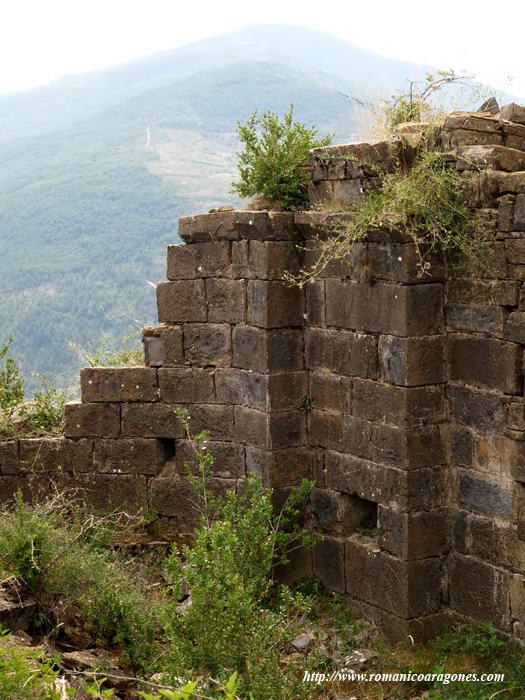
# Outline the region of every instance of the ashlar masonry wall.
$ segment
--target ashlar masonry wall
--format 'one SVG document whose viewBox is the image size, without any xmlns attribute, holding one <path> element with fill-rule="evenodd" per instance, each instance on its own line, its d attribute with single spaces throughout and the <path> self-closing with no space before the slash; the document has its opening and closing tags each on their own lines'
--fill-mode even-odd
<svg viewBox="0 0 525 700">
<path fill-rule="evenodd" d="M 357 612 L 373 619 L 391 638 L 424 637 L 440 631 L 454 619 L 493 620 L 501 631 L 523 639 L 525 603 L 525 410 L 522 364 L 525 332 L 525 125 L 517 122 L 522 112 L 515 110 L 507 116 L 457 112 L 447 117 L 441 139 L 459 154 L 449 164 L 465 172 L 465 194 L 493 239 L 490 269 L 480 272 L 435 255 L 430 274 L 421 278 L 415 246 L 404 234 L 378 230 L 353 247 L 352 260 L 330 265 L 316 282 L 301 289 L 283 282 L 283 273 L 296 271 L 315 260 L 317 241 L 343 216 L 314 210 L 294 213 L 222 211 L 180 219 L 180 233 L 185 243 L 168 247 L 167 281 L 157 285 L 159 324 L 144 329 L 145 367 L 88 368 L 81 372 L 82 401 L 67 405 L 65 437 L 58 440 L 22 440 L 0 448 L 2 498 L 22 486 L 26 492 L 49 488 L 49 484 L 81 486 L 96 505 L 155 510 L 169 531 L 188 535 L 195 523 L 194 499 L 182 466 L 192 455 L 173 407 L 188 407 L 194 429 L 210 429 L 210 447 L 216 455 L 213 488 L 236 489 L 243 474 L 254 470 L 275 490 L 276 503 L 282 501 L 289 488 L 306 476 L 315 482 L 304 526 L 325 535 L 312 550 L 297 552 L 287 577 L 315 573 L 329 589 L 345 597 Z M 312 154 L 311 202 L 349 203 L 380 184 L 380 172 L 394 167 L 399 154 L 410 157 L 415 131 L 410 129 L 394 144 L 358 144 L 316 149 Z"/>
</svg>

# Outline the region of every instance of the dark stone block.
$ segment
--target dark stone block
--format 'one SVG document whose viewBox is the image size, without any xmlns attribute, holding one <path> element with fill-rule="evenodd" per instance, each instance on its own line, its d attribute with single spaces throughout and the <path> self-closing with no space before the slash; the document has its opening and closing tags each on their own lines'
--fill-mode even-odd
<svg viewBox="0 0 525 700">
<path fill-rule="evenodd" d="M 204 280 L 185 280 L 183 281 L 158 283 L 156 287 L 157 297 L 158 317 L 160 322 L 170 323 L 191 322 L 206 322 L 207 314 Z"/>
<path fill-rule="evenodd" d="M 120 405 L 107 403 L 80 403 L 72 402 L 65 405 L 65 419 L 64 436 L 73 438 L 82 437 L 101 437 L 116 438 L 120 436 Z"/>
<path fill-rule="evenodd" d="M 523 387 L 521 366 L 523 354 L 522 349 L 515 344 L 489 338 L 482 338 L 469 336 L 451 335 L 449 349 L 450 371 L 450 380 L 459 380 L 465 383 L 480 387 L 484 387 L 510 394 L 520 393 Z"/>
<path fill-rule="evenodd" d="M 81 383 L 82 401 L 86 403 L 93 402 L 122 402 L 141 401 L 150 402 L 158 400 L 158 388 L 157 371 L 154 367 L 99 367 L 85 368 L 81 370 Z"/>
</svg>

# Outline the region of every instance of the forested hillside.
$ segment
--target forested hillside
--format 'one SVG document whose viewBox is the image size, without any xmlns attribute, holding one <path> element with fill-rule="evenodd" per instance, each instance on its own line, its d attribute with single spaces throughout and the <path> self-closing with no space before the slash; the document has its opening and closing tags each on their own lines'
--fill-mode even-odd
<svg viewBox="0 0 525 700">
<path fill-rule="evenodd" d="M 418 75 L 421 69 L 371 56 L 332 38 L 301 30 L 280 27 L 276 33 L 262 27 L 203 42 L 107 72 L 63 80 L 48 87 L 0 99 L 2 170 L 0 174 L 0 326 L 3 337 L 15 336 L 14 349 L 27 376 L 31 371 L 49 373 L 62 384 L 74 381 L 81 360 L 71 342 L 86 348 L 96 348 L 105 332 L 117 337 L 154 319 L 154 288 L 149 282 L 164 279 L 165 245 L 176 240 L 177 217 L 231 201 L 229 184 L 234 176 L 237 120 L 245 120 L 254 109 L 284 112 L 293 102 L 297 117 L 342 141 L 353 138 L 355 130 L 351 101 L 341 93 L 363 95 L 367 57 L 370 64 L 369 92 L 384 90 L 403 71 Z M 340 61 L 353 59 L 358 67 L 348 65 L 347 79 L 336 74 L 329 46 Z M 310 69 L 316 60 L 320 69 L 334 67 L 334 75 Z"/>
</svg>

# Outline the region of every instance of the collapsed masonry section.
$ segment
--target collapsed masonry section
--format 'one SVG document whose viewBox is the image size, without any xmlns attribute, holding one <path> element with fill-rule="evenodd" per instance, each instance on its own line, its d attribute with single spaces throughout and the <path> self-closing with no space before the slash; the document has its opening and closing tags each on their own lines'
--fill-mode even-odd
<svg viewBox="0 0 525 700">
<path fill-rule="evenodd" d="M 316 574 L 328 588 L 347 598 L 358 613 L 374 619 L 391 638 L 424 637 L 439 631 L 453 618 L 493 619 L 500 631 L 525 637 L 525 406 L 522 364 L 525 326 L 525 125 L 483 114 L 454 113 L 447 119 L 441 139 L 459 150 L 450 166 L 465 170 L 466 196 L 493 238 L 491 271 L 473 272 L 436 258 L 430 276 L 420 277 L 415 246 L 408 237 L 392 231 L 376 232 L 353 247 L 352 260 L 332 264 L 318 281 L 301 289 L 283 282 L 283 276 L 315 261 L 317 240 L 346 215 L 316 211 L 289 213 L 224 211 L 180 219 L 180 233 L 186 244 L 168 247 L 168 280 L 157 285 L 159 324 L 144 329 L 145 367 L 87 368 L 81 374 L 82 402 L 67 405 L 65 437 L 58 440 L 23 440 L 0 447 L 0 467 L 3 498 L 22 487 L 28 494 L 55 484 L 81 486 L 95 505 L 154 511 L 168 530 L 188 535 L 196 523 L 195 503 L 183 466 L 193 458 L 173 407 L 189 408 L 194 430 L 208 429 L 216 459 L 213 488 L 234 490 L 248 470 L 260 474 L 279 502 L 305 476 L 315 483 L 304 526 L 325 535 L 312 550 L 297 552 L 287 577 Z M 413 148 L 416 130 L 407 128 L 397 144 L 364 144 L 318 149 L 312 153 L 311 201 L 348 204 L 380 184 L 380 172 L 392 168 L 392 154 Z"/>
</svg>

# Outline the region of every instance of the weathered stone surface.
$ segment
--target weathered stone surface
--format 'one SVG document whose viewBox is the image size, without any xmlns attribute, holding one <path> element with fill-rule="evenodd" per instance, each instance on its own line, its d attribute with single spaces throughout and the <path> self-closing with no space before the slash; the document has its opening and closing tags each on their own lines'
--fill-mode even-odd
<svg viewBox="0 0 525 700">
<path fill-rule="evenodd" d="M 439 559 L 433 558 L 404 562 L 352 539 L 348 539 L 345 544 L 345 572 L 347 593 L 361 600 L 371 603 L 405 618 L 411 618 L 436 612 L 440 606 L 440 591 L 441 567 Z"/>
<path fill-rule="evenodd" d="M 290 373 L 277 373 L 271 374 L 268 378 L 268 406 L 270 411 L 279 411 L 304 408 L 304 404 L 308 399 L 308 377 L 306 372 L 294 372 Z"/>
<path fill-rule="evenodd" d="M 283 488 L 296 485 L 303 479 L 315 480 L 322 471 L 323 461 L 323 451 L 314 449 L 310 447 L 297 447 L 285 448 L 271 451 L 250 446 L 246 448 L 246 472 L 253 472 L 261 477 L 265 486 L 273 488 Z"/>
<path fill-rule="evenodd" d="M 184 241 L 188 242 L 233 241 L 245 239 L 258 240 L 295 240 L 299 238 L 298 234 L 293 225 L 294 214 L 290 212 L 231 211 L 184 217 L 179 220 L 179 234 Z"/>
<path fill-rule="evenodd" d="M 231 275 L 230 260 L 230 245 L 226 242 L 211 242 L 205 243 L 169 245 L 167 249 L 167 274 L 168 280 L 179 280 L 200 279 L 210 277 L 226 277 Z"/>
<path fill-rule="evenodd" d="M 93 466 L 96 471 L 120 474 L 133 473 L 148 475 L 153 475 L 159 473 L 168 456 L 163 444 L 160 440 L 140 438 L 125 438 L 118 440 L 98 440 L 94 443 Z"/>
<path fill-rule="evenodd" d="M 169 323 L 192 322 L 206 322 L 207 310 L 204 280 L 200 279 L 158 283 L 156 287 L 158 316 L 160 322 Z"/>
<path fill-rule="evenodd" d="M 406 388 L 362 379 L 355 379 L 353 387 L 353 414 L 357 417 L 388 423 L 402 427 L 407 425 L 414 426 L 429 424 L 444 421 L 445 413 L 442 387 L 436 386 L 410 387 Z"/>
<path fill-rule="evenodd" d="M 482 131 L 471 129 L 455 129 L 448 132 L 442 132 L 441 137 L 441 144 L 446 149 L 456 149 L 460 147 L 475 145 L 503 145 L 503 137 L 500 132 L 492 131 Z"/>
<path fill-rule="evenodd" d="M 311 495 L 311 507 L 316 529 L 323 533 L 339 536 L 348 536 L 358 528 L 373 529 L 377 527 L 377 504 L 355 496 L 328 489 L 321 489 L 313 488 Z"/>
<path fill-rule="evenodd" d="M 488 388 L 511 394 L 521 393 L 523 387 L 521 366 L 523 353 L 522 349 L 515 344 L 489 338 L 457 335 L 450 335 L 449 348 L 450 378 L 475 386 Z"/>
<path fill-rule="evenodd" d="M 219 324 L 204 323 L 200 324 L 186 324 L 184 328 L 184 351 L 187 364 L 204 367 L 208 366 L 223 367 L 230 367 L 232 360 L 231 327 L 227 324 Z"/>
<path fill-rule="evenodd" d="M 459 498 L 462 506 L 479 513 L 502 518 L 510 518 L 512 515 L 512 491 L 504 484 L 496 483 L 482 476 L 471 471 L 461 469 L 459 472 Z"/>
<path fill-rule="evenodd" d="M 345 207 L 353 204 L 363 197 L 365 191 L 361 180 L 357 179 L 341 180 L 343 179 L 335 179 L 333 180 L 324 180 L 317 182 L 311 182 L 308 186 L 308 195 L 310 204 L 314 206 L 325 205 L 329 203 L 338 206 Z"/>
<path fill-rule="evenodd" d="M 12 442 L 5 442 L 0 445 L 0 476 L 16 474 L 19 472 L 19 457 L 18 444 L 17 440 Z"/>
<path fill-rule="evenodd" d="M 309 387 L 308 394 L 312 402 L 314 408 L 344 412 L 349 412 L 351 409 L 351 398 L 352 384 L 351 379 L 331 372 L 328 370 L 320 369 L 309 373 Z"/>
<path fill-rule="evenodd" d="M 483 429 L 496 430 L 505 426 L 505 411 L 500 398 L 496 395 L 475 390 L 454 384 L 448 384 L 446 394 L 448 400 L 450 415 L 462 424 Z"/>
<path fill-rule="evenodd" d="M 214 375 L 212 370 L 197 368 L 178 367 L 180 368 L 163 368 L 158 370 L 160 401 L 167 403 L 185 403 L 189 404 L 200 403 L 208 403 L 213 401 L 215 396 L 214 381 Z"/>
<path fill-rule="evenodd" d="M 389 383 L 405 386 L 412 386 L 441 383 L 445 378 L 444 351 L 444 341 L 442 336 L 427 336 L 407 338 L 385 335 L 380 338 L 378 347 L 382 378 Z"/>
<path fill-rule="evenodd" d="M 246 288 L 244 280 L 207 279 L 205 284 L 208 307 L 208 322 L 213 323 L 240 323 L 245 321 L 246 317 Z"/>
<path fill-rule="evenodd" d="M 291 286 L 285 282 L 275 281 L 249 280 L 247 297 L 248 301 L 247 322 L 254 326 L 269 329 L 303 325 L 303 311 L 301 290 L 296 286 Z"/>
<path fill-rule="evenodd" d="M 251 241 L 243 241 L 232 244 L 232 255 L 234 270 L 236 277 L 248 279 L 275 280 L 283 280 L 285 273 L 295 274 L 299 271 L 303 254 L 302 250 L 294 243 L 282 241 L 267 241 L 253 240 Z"/>
<path fill-rule="evenodd" d="M 268 410 L 269 406 L 269 398 L 268 394 L 269 388 L 268 376 L 240 369 L 215 370 L 215 383 L 216 399 L 218 403 L 243 405 L 264 410 Z"/>
<path fill-rule="evenodd" d="M 514 217 L 515 195 L 507 194 L 498 198 L 498 228 L 500 232 L 512 232 L 514 225 Z"/>
<path fill-rule="evenodd" d="M 508 591 L 501 573 L 493 567 L 475 558 L 454 554 L 449 571 L 449 594 L 451 607 L 470 618 L 474 617 L 479 620 L 491 620 L 501 629 L 508 628 Z"/>
<path fill-rule="evenodd" d="M 213 455 L 214 461 L 212 470 L 213 476 L 226 479 L 239 479 L 245 474 L 245 462 L 244 447 L 236 443 L 213 440 L 208 440 L 206 446 Z M 170 476 L 175 473 L 186 474 L 188 466 L 196 472 L 198 468 L 194 449 L 188 439 L 176 441 L 175 456 L 166 463 L 161 473 L 161 477 Z"/>
<path fill-rule="evenodd" d="M 82 402 L 115 402 L 142 401 L 150 402 L 158 400 L 158 387 L 157 372 L 156 368 L 125 366 L 127 367 L 92 367 L 82 369 L 80 374 Z"/>
<path fill-rule="evenodd" d="M 151 481 L 149 489 L 149 506 L 160 515 L 174 518 L 177 530 L 181 534 L 187 534 L 192 532 L 198 521 L 200 504 L 198 496 L 186 477 L 179 475 L 173 475 L 169 477 L 157 477 Z"/>
<path fill-rule="evenodd" d="M 378 165 L 382 171 L 394 172 L 398 163 L 397 158 L 399 146 L 399 142 L 385 141 L 378 140 L 367 143 L 361 143 L 341 144 L 330 146 L 325 146 L 312 149 L 310 153 L 313 159 L 319 158 L 324 159 L 343 158 L 357 165 L 364 165 L 365 169 L 373 168 L 374 165 Z"/>
<path fill-rule="evenodd" d="M 165 366 L 171 366 L 183 364 L 182 329 L 180 326 L 171 326 L 157 325 L 155 326 L 148 326 L 143 329 L 143 339 L 145 358 L 145 364 L 152 367 Z"/>
<path fill-rule="evenodd" d="M 506 239 L 505 244 L 506 253 L 509 263 L 516 265 L 520 265 L 525 264 L 525 238 L 521 239 Z"/>
<path fill-rule="evenodd" d="M 500 194 L 511 193 L 525 193 L 525 170 L 520 172 L 509 173 L 501 172 L 497 173 L 499 189 Z"/>
<path fill-rule="evenodd" d="M 519 150 L 502 146 L 487 146 L 479 145 L 477 146 L 465 146 L 458 149 L 459 158 L 458 163 L 458 167 L 461 171 L 465 169 L 490 168 L 496 170 L 510 171 L 511 172 L 525 169 L 525 154 Z"/>
<path fill-rule="evenodd" d="M 123 405 L 122 410 L 122 437 L 168 438 L 172 439 L 185 437 L 184 430 L 179 419 L 175 414 L 172 405 L 162 403 L 142 404 L 137 403 L 133 404 Z"/>
<path fill-rule="evenodd" d="M 505 328 L 505 337 L 509 340 L 524 344 L 525 344 L 525 312 L 521 311 L 514 311 L 509 316 Z"/>
<path fill-rule="evenodd" d="M 19 453 L 20 457 L 20 470 L 30 472 L 88 472 L 93 470 L 93 441 L 84 439 L 49 438 L 20 439 Z"/>
<path fill-rule="evenodd" d="M 448 281 L 447 288 L 447 303 L 451 305 L 466 304 L 482 305 L 505 306 L 513 306 L 517 304 L 519 292 L 519 283 L 511 280 L 484 280 L 462 279 L 455 278 Z"/>
<path fill-rule="evenodd" d="M 378 369 L 377 350 L 377 340 L 374 336 L 366 334 L 324 329 L 308 328 L 305 331 L 305 350 L 307 369 L 327 369 L 339 374 L 369 378 L 376 378 Z"/>
<path fill-rule="evenodd" d="M 238 439 L 234 431 L 234 417 L 233 406 L 213 404 L 193 404 L 190 410 L 190 423 L 192 431 L 195 434 L 205 430 L 209 431 L 210 440 L 231 440 L 235 436 L 236 440 Z M 185 404 L 173 406 L 179 408 L 186 408 Z"/>
<path fill-rule="evenodd" d="M 137 515 L 145 511 L 148 505 L 146 476 L 135 474 L 90 474 L 84 473 L 76 475 L 75 479 L 63 484 L 63 486 L 75 487 L 80 489 L 83 498 L 89 506 L 103 512 L 117 509 L 124 510 L 128 513 Z"/>
<path fill-rule="evenodd" d="M 310 444 L 343 452 L 345 443 L 344 432 L 344 420 L 342 415 L 336 411 L 326 411 L 313 409 L 308 412 L 308 436 Z"/>
<path fill-rule="evenodd" d="M 325 454 L 325 471 L 327 487 L 334 490 L 357 495 L 369 501 L 386 504 L 396 504 L 401 511 L 418 511 L 437 507 L 443 505 L 444 471 L 435 467 L 410 471 L 404 471 L 329 450 Z"/>
<path fill-rule="evenodd" d="M 427 284 L 403 286 L 380 283 L 373 285 L 355 282 L 351 283 L 331 279 L 326 281 L 327 324 L 348 329 L 404 336 L 411 335 L 428 335 L 440 332 L 442 325 L 442 286 L 438 284 Z"/>
<path fill-rule="evenodd" d="M 107 403 L 82 403 L 72 402 L 65 405 L 65 420 L 64 435 L 67 437 L 104 437 L 115 438 L 120 436 L 120 405 Z"/>
<path fill-rule="evenodd" d="M 378 525 L 380 533 L 379 541 L 381 548 L 396 556 L 406 560 L 422 559 L 447 553 L 450 547 L 450 525 L 451 517 L 450 510 L 446 508 L 437 508 L 432 510 L 415 513 L 404 513 L 389 508 L 379 507 Z"/>
<path fill-rule="evenodd" d="M 420 469 L 424 467 L 431 467 L 446 463 L 446 434 L 442 426 L 427 426 L 419 428 L 414 428 L 409 431 L 405 429 L 387 425 L 374 424 L 371 429 L 370 442 L 371 450 L 369 456 L 365 453 L 357 456 L 369 457 L 376 462 L 391 465 L 404 470 Z M 347 440 L 347 451 L 353 454 L 351 441 Z"/>
<path fill-rule="evenodd" d="M 464 173 L 464 182 L 462 188 L 462 196 L 467 204 L 473 207 L 480 208 L 497 207 L 497 198 L 500 193 L 498 175 L 493 171 L 488 170 L 468 172 Z"/>
<path fill-rule="evenodd" d="M 318 280 L 316 282 L 309 284 L 304 288 L 306 309 L 306 320 L 309 326 L 325 326 L 325 284 L 324 280 Z"/>
<path fill-rule="evenodd" d="M 492 116 L 483 115 L 478 112 L 458 111 L 453 111 L 446 116 L 443 126 L 444 130 L 454 130 L 461 129 L 474 130 L 489 133 L 497 133 L 500 121 Z"/>
<path fill-rule="evenodd" d="M 298 330 L 265 330 L 250 326 L 238 326 L 233 329 L 233 366 L 263 373 L 268 372 L 283 372 L 303 369 L 303 333 Z"/>
<path fill-rule="evenodd" d="M 516 194 L 516 199 L 514 211 L 514 222 L 513 220 L 514 227 L 514 231 L 525 231 L 525 194 Z"/>
<path fill-rule="evenodd" d="M 344 595 L 345 589 L 344 540 L 331 537 L 325 537 L 314 545 L 313 552 L 313 565 L 314 573 L 324 586 L 331 590 Z"/>
<path fill-rule="evenodd" d="M 502 335 L 508 314 L 507 310 L 501 307 L 491 306 L 450 306 L 445 309 L 446 326 L 454 330 L 464 330 L 490 334 L 498 336 Z"/>
<path fill-rule="evenodd" d="M 525 124 L 525 107 L 519 105 L 515 103 L 508 103 L 510 104 L 503 105 L 500 110 L 500 115 L 501 119 L 506 119 L 506 120 L 520 124 Z"/>
<path fill-rule="evenodd" d="M 276 449 L 303 445 L 306 443 L 305 412 L 299 410 L 274 413 L 269 414 L 265 412 L 242 406 L 235 406 L 235 431 L 236 439 L 251 445 L 265 449 Z"/>
</svg>

